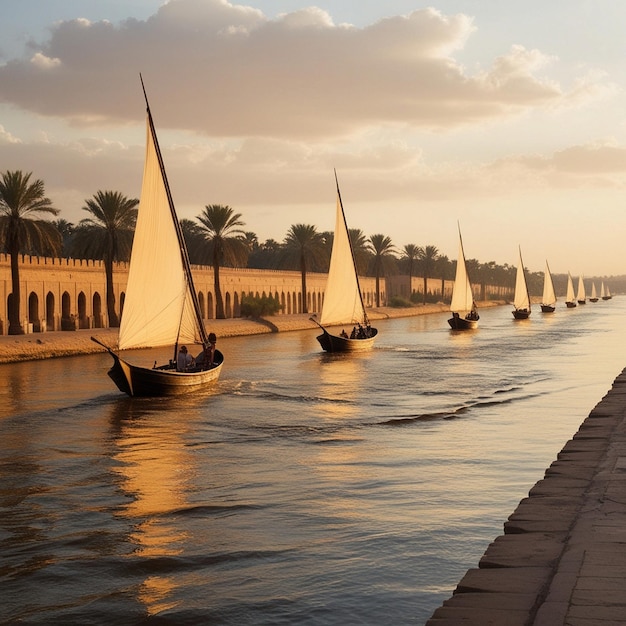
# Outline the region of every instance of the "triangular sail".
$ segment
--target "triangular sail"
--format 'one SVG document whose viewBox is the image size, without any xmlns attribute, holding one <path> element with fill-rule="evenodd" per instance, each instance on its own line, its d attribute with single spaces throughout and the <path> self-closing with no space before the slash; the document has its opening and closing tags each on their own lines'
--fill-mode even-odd
<svg viewBox="0 0 626 626">
<path fill-rule="evenodd" d="M 151 117 L 148 111 L 146 149 L 142 188 L 119 335 L 119 349 L 138 347 L 172 345 L 177 342 L 202 343 L 204 330 L 199 324 L 193 300 L 193 293 L 183 259 L 185 252 L 181 247 L 170 196 L 159 153 Z"/>
<path fill-rule="evenodd" d="M 525 309 L 530 311 L 530 300 L 526 282 L 524 268 L 520 248 L 519 257 L 519 264 L 517 268 L 515 289 L 514 302 L 514 307 L 517 309 Z"/>
<path fill-rule="evenodd" d="M 566 297 L 566 302 L 573 302 L 575 299 L 575 295 L 573 281 L 571 274 L 568 273 L 568 279 Z"/>
<path fill-rule="evenodd" d="M 577 298 L 579 301 L 583 301 L 587 298 L 586 297 L 585 289 L 582 275 L 579 277 L 577 291 Z"/>
<path fill-rule="evenodd" d="M 322 325 L 331 325 L 363 323 L 367 321 L 359 286 L 358 279 L 347 227 L 338 186 L 337 187 L 336 220 L 330 264 L 320 320 Z"/>
<path fill-rule="evenodd" d="M 463 316 L 472 311 L 475 307 L 471 284 L 467 271 L 462 240 L 459 232 L 459 253 L 457 262 L 455 278 L 451 303 L 449 311 L 458 313 Z"/>
<path fill-rule="evenodd" d="M 596 299 L 597 297 L 597 293 L 595 283 L 592 283 L 591 295 L 591 299 Z"/>
<path fill-rule="evenodd" d="M 602 299 L 606 297 L 606 292 L 604 283 L 602 280 L 601 287 L 600 296 Z"/>
<path fill-rule="evenodd" d="M 553 282 L 550 270 L 546 260 L 546 267 L 544 275 L 544 282 L 542 300 L 542 304 L 550 306 L 554 306 L 556 304 L 557 300 L 555 293 Z"/>
</svg>

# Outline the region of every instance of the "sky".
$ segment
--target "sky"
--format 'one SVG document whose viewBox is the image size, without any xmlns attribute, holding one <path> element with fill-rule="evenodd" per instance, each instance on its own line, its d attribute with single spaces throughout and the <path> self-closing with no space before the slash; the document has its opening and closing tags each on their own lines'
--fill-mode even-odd
<svg viewBox="0 0 626 626">
<path fill-rule="evenodd" d="M 65 220 L 76 223 L 89 215 L 81 207 L 99 190 L 118 191 L 129 197 L 139 197 L 145 147 L 145 103 L 139 76 L 143 77 L 178 215 L 192 220 L 209 204 L 229 205 L 259 240 L 283 240 L 292 224 L 314 224 L 321 232 L 334 228 L 336 170 L 349 228 L 389 236 L 399 252 L 408 244 L 436 246 L 441 254 L 456 259 L 460 225 L 466 257 L 517 266 L 520 246 L 526 268 L 542 272 L 547 259 L 553 272 L 593 277 L 626 274 L 626 37 L 626 2 L 615 0 L 434 0 L 432 5 L 413 0 L 253 0 L 241 4 L 218 0 L 0 0 L 0 172 L 20 170 L 44 181 L 46 193 Z"/>
</svg>

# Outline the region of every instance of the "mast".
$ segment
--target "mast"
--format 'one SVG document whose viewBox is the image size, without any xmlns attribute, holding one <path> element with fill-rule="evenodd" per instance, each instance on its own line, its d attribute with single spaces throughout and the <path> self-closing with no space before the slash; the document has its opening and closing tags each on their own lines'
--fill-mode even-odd
<svg viewBox="0 0 626 626">
<path fill-rule="evenodd" d="M 200 307 L 193 281 L 187 248 L 179 221 L 176 212 L 157 136 L 153 121 L 145 87 L 142 77 L 140 73 L 140 79 L 145 100 L 150 130 L 155 147 L 160 170 L 165 188 L 171 215 L 177 237 L 186 280 L 190 293 L 196 319 L 197 327 L 199 331 L 202 343 L 205 348 L 208 344 L 208 336 L 202 320 Z M 176 358 L 177 345 L 175 351 L 174 358 Z"/>
<path fill-rule="evenodd" d="M 351 254 L 354 271 L 356 279 L 357 287 L 365 324 L 369 326 L 369 321 L 366 313 L 361 290 L 360 285 L 352 243 L 350 237 L 344 210 L 337 178 L 336 169 L 334 169 L 336 183 L 336 187 L 343 220 L 343 221 L 347 236 Z"/>
</svg>

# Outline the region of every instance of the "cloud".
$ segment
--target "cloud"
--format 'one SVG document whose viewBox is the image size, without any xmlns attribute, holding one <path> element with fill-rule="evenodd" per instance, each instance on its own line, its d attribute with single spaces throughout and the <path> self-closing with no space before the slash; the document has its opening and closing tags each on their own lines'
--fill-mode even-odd
<svg viewBox="0 0 626 626">
<path fill-rule="evenodd" d="M 471 75 L 452 57 L 476 31 L 472 19 L 462 14 L 446 16 L 433 9 L 416 10 L 408 15 L 387 18 L 363 28 L 334 23 L 328 14 L 318 8 L 307 8 L 269 20 L 260 11 L 221 0 L 170 0 L 146 21 L 128 19 L 116 25 L 106 21 L 92 23 L 82 18 L 53 25 L 50 40 L 42 43 L 29 59 L 13 59 L 0 68 L 0 101 L 45 116 L 63 116 L 78 126 L 136 122 L 142 109 L 138 75 L 142 71 L 159 126 L 188 130 L 215 137 L 286 137 L 313 140 L 350 135 L 375 126 L 386 125 L 439 130 L 517 114 L 533 107 L 565 103 L 569 97 L 555 82 L 537 77 L 536 71 L 550 60 L 539 52 L 517 46 L 494 62 L 493 68 Z"/>
</svg>

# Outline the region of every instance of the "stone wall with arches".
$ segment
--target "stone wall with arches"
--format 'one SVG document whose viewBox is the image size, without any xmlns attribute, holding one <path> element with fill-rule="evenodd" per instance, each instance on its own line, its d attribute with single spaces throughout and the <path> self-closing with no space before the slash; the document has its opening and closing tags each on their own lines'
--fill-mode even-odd
<svg viewBox="0 0 626 626">
<path fill-rule="evenodd" d="M 21 255 L 19 264 L 20 278 L 20 310 L 22 326 L 25 332 L 39 332 L 96 328 L 104 328 L 109 326 L 106 304 L 106 285 L 103 261 L 52 258 Z M 278 300 L 282 308 L 280 314 L 304 314 L 304 301 L 309 314 L 321 312 L 327 274 L 307 273 L 307 292 L 303 298 L 300 272 L 292 271 L 220 268 L 220 284 L 226 318 L 241 317 L 241 300 L 245 295 L 271 296 Z M 206 266 L 191 266 L 202 314 L 206 321 L 216 318 L 216 304 L 213 269 Z M 7 334 L 9 302 L 13 298 L 9 255 L 0 253 L 0 334 Z M 120 314 L 123 307 L 128 271 L 128 263 L 114 264 L 113 276 L 116 314 Z M 365 307 L 373 307 L 376 301 L 375 278 L 364 277 L 360 279 Z M 381 304 L 386 302 L 385 281 L 381 281 Z"/>
</svg>

